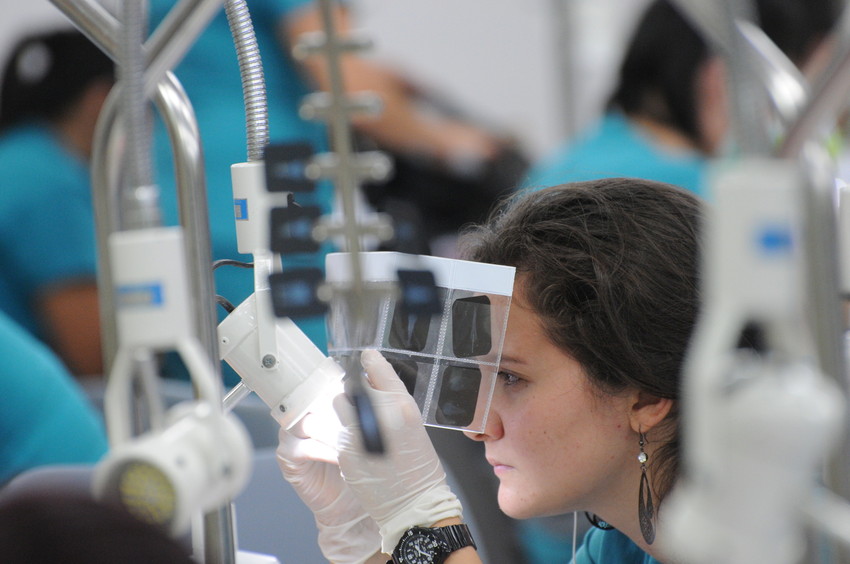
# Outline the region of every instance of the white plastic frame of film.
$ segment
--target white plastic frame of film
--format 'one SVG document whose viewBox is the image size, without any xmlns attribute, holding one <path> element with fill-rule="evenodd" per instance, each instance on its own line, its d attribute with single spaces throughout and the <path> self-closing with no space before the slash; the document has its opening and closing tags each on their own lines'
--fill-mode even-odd
<svg viewBox="0 0 850 564">
<path fill-rule="evenodd" d="M 377 349 L 392 364 L 419 406 L 425 425 L 483 433 L 498 373 L 513 288 L 515 268 L 437 257 L 389 252 L 360 252 L 362 277 L 366 291 L 359 296 L 357 304 L 352 304 L 345 291 L 333 293 L 328 318 L 329 355 L 337 359 L 358 354 L 364 349 Z M 433 273 L 439 299 L 442 304 L 442 314 L 433 315 L 411 314 L 400 307 L 400 295 L 396 286 L 399 270 L 427 270 Z M 326 282 L 341 289 L 351 284 L 351 256 L 347 253 L 331 253 L 326 258 Z"/>
</svg>

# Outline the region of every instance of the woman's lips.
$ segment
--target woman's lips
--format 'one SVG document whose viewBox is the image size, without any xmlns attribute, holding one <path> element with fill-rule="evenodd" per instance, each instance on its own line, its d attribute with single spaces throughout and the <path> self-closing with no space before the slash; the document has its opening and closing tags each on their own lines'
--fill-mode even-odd
<svg viewBox="0 0 850 564">
<path fill-rule="evenodd" d="M 513 467 L 496 460 L 487 458 L 489 464 L 493 467 L 495 475 L 503 474 L 513 469 Z"/>
</svg>

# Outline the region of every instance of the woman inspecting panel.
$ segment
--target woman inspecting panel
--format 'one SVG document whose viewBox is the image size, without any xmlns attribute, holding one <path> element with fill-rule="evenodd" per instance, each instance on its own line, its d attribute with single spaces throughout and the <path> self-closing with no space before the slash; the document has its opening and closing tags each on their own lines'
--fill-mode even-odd
<svg viewBox="0 0 850 564">
<path fill-rule="evenodd" d="M 697 284 L 699 200 L 682 189 L 657 182 L 622 178 L 573 183 L 519 195 L 464 237 L 464 256 L 474 261 L 515 266 L 517 273 L 497 386 L 484 432 L 468 436 L 485 444 L 486 456 L 499 480 L 498 505 L 509 516 L 520 519 L 584 511 L 598 527 L 589 530 L 574 562 L 656 563 L 665 561 L 656 533 L 663 502 L 680 472 L 678 402 L 682 364 L 699 306 Z M 323 553 L 331 562 L 386 562 L 390 553 L 395 562 L 475 563 L 481 562 L 462 523 L 461 509 L 425 431 L 417 406 L 391 367 L 375 350 L 361 355 L 387 444 L 387 453 L 379 458 L 363 453 L 354 409 L 342 395 L 333 404 L 343 427 L 337 443 L 329 445 L 310 435 L 309 417 L 303 426 L 281 434 L 279 460 L 283 473 L 316 516 Z"/>
</svg>

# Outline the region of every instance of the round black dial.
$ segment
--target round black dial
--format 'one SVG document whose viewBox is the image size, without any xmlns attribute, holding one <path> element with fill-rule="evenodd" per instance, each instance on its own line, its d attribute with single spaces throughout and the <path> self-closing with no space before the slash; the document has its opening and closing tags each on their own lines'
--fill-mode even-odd
<svg viewBox="0 0 850 564">
<path fill-rule="evenodd" d="M 442 552 L 441 544 L 435 539 L 429 536 L 420 534 L 413 534 L 405 539 L 402 545 L 400 553 L 404 564 L 432 564 L 439 561 L 435 558 Z"/>
</svg>

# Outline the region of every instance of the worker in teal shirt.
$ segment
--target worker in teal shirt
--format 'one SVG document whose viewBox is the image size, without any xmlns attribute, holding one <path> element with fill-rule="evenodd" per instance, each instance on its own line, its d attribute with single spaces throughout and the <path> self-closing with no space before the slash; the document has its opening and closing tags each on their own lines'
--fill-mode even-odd
<svg viewBox="0 0 850 564">
<path fill-rule="evenodd" d="M 657 180 L 684 187 L 700 195 L 705 195 L 705 173 L 708 161 L 704 155 L 684 145 L 676 147 L 662 145 L 620 111 L 612 110 L 592 127 L 536 164 L 532 169 L 524 184 L 528 187 L 543 187 L 570 181 L 626 176 Z"/>
<path fill-rule="evenodd" d="M 577 551 L 573 564 L 605 564 L 609 563 L 628 564 L 662 564 L 658 560 L 644 552 L 624 534 L 615 529 L 603 530 L 596 528 L 591 528 L 585 535 L 583 543 Z"/>
<path fill-rule="evenodd" d="M 619 68 L 617 81 L 602 118 L 535 164 L 524 184 L 531 189 L 572 181 L 625 176 L 661 181 L 681 186 L 704 198 L 710 198 L 706 175 L 709 159 L 721 155 L 727 147 L 728 105 L 725 65 L 688 21 L 668 1 L 654 1 L 647 9 L 636 26 Z M 757 2 L 759 24 L 768 37 L 796 64 L 802 67 L 817 48 L 830 23 L 835 21 L 834 9 L 816 3 L 767 0 Z"/>
<path fill-rule="evenodd" d="M 40 466 L 55 464 L 94 463 L 100 460 L 109 448 L 102 418 L 90 403 L 79 385 L 50 350 L 5 315 L 0 312 L 0 357 L 3 361 L 0 371 L 0 484 L 4 484 L 21 472 Z"/>
<path fill-rule="evenodd" d="M 114 82 L 113 62 L 77 30 L 59 30 L 26 35 L 15 44 L 3 70 L 0 100 L 0 174 L 3 196 L 0 200 L 0 310 L 50 346 L 74 375 L 95 375 L 103 373 L 96 279 L 95 217 L 93 212 L 89 168 L 93 136 L 99 112 Z"/>
</svg>

